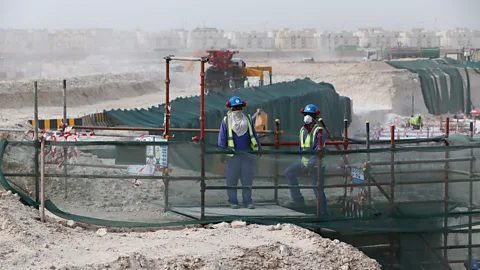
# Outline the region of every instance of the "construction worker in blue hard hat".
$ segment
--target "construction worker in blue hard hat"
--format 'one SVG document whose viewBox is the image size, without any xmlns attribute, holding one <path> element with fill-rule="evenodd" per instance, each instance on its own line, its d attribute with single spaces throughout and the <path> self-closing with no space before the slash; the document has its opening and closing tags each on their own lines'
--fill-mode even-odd
<svg viewBox="0 0 480 270">
<path fill-rule="evenodd" d="M 256 132 L 250 115 L 246 116 L 243 112 L 243 108 L 247 104 L 238 97 L 234 96 L 225 104 L 230 110 L 224 118 L 221 124 L 218 139 L 218 146 L 235 151 L 256 151 L 261 150 L 261 145 Z M 254 155 L 246 153 L 227 154 L 226 161 L 226 185 L 236 187 L 240 178 L 243 187 L 251 187 L 253 183 L 254 169 Z M 242 189 L 243 204 L 250 209 L 255 209 L 252 199 L 252 193 L 251 189 Z M 237 189 L 228 189 L 227 192 L 229 205 L 233 210 L 238 208 Z"/>
<path fill-rule="evenodd" d="M 471 270 L 476 270 L 480 269 L 478 262 L 474 259 L 472 259 L 471 262 L 471 267 L 472 268 L 468 269 L 468 261 L 464 262 L 464 265 L 466 269 Z"/>
<path fill-rule="evenodd" d="M 300 130 L 300 151 L 307 151 L 318 150 L 319 146 L 319 138 L 318 134 L 320 129 L 316 122 L 320 112 L 315 105 L 309 104 L 300 110 L 304 117 L 303 121 L 304 125 Z M 303 156 L 284 171 L 289 185 L 294 186 L 298 186 L 298 177 L 303 173 L 308 172 L 311 180 L 311 185 L 317 185 L 318 171 L 318 161 L 317 156 Z M 290 202 L 285 205 L 287 207 L 296 208 L 305 207 L 305 200 L 298 188 L 291 188 L 290 191 L 291 197 L 293 201 Z M 321 213 L 322 217 L 328 217 L 326 201 L 326 197 L 322 185 L 320 194 L 321 204 Z M 324 175 L 325 169 L 325 164 L 323 159 L 322 161 L 321 174 L 324 183 L 325 181 Z M 326 137 L 326 132 L 323 130 L 323 141 L 320 143 L 325 146 Z M 313 188 L 316 197 L 317 195 L 317 188 Z"/>
</svg>

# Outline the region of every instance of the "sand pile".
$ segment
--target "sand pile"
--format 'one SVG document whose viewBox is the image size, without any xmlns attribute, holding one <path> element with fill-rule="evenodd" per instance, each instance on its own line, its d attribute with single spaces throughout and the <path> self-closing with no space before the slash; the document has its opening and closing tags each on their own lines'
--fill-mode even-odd
<svg viewBox="0 0 480 270">
<path fill-rule="evenodd" d="M 385 63 L 379 62 L 333 62 L 305 63 L 273 63 L 274 76 L 275 82 L 292 80 L 299 78 L 308 77 L 313 80 L 319 82 L 323 81 L 332 83 L 339 94 L 350 97 L 354 103 L 354 111 L 359 112 L 373 110 L 392 110 L 392 112 L 402 114 L 403 107 L 399 103 L 404 103 L 403 96 L 406 89 L 410 90 L 410 95 L 412 87 L 415 92 L 421 93 L 419 84 L 416 85 L 408 80 L 408 72 L 403 70 L 397 70 Z M 422 98 L 422 102 L 418 101 L 420 105 L 424 106 Z"/>
<path fill-rule="evenodd" d="M 67 227 L 50 218 L 44 225 L 38 219 L 38 211 L 20 204 L 17 197 L 3 191 L 0 201 L 0 255 L 2 262 L 0 269 L 116 269 L 280 269 L 381 269 L 379 264 L 351 246 L 335 240 L 325 239 L 310 231 L 289 224 L 272 226 L 247 225 L 242 222 L 223 223 L 206 227 L 212 229 L 194 228 L 179 230 L 163 230 L 145 233 L 111 233 L 107 229 L 89 230 L 69 221 Z"/>
<path fill-rule="evenodd" d="M 332 83 L 341 95 L 349 96 L 353 101 L 353 108 L 358 117 L 359 122 L 363 123 L 367 119 L 371 122 L 385 123 L 384 115 L 389 112 L 401 115 L 409 115 L 411 111 L 411 94 L 413 88 L 415 97 L 415 111 L 419 113 L 426 112 L 419 83 L 415 84 L 408 77 L 408 72 L 403 70 L 397 70 L 384 63 L 362 62 L 344 62 L 304 63 L 271 62 L 265 63 L 249 61 L 249 65 L 271 65 L 273 69 L 273 83 L 307 77 L 317 82 L 324 81 Z M 81 116 L 103 110 L 121 108 L 125 109 L 144 108 L 164 102 L 164 67 L 160 64 L 158 69 L 135 73 L 98 74 L 71 78 L 67 79 L 68 99 L 68 113 L 69 117 Z M 16 118 L 22 121 L 33 118 L 33 80 L 0 82 L 0 105 L 3 125 L 13 125 Z M 40 106 L 40 118 L 56 118 L 62 116 L 62 78 L 57 79 L 39 80 L 40 98 L 39 102 Z M 194 95 L 199 95 L 199 83 L 198 72 L 188 73 L 180 73 L 172 72 L 171 98 Z M 10 115 L 16 115 L 14 120 Z M 256 83 L 252 78 L 251 83 Z"/>
<path fill-rule="evenodd" d="M 164 103 L 165 97 L 164 71 L 160 69 L 153 71 L 133 73 L 109 74 L 101 74 L 67 78 L 67 117 L 77 117 L 105 110 L 122 108 L 122 109 L 145 108 Z M 34 89 L 34 79 L 15 81 L 0 81 L 0 127 L 12 127 L 19 123 L 23 124 L 28 120 L 33 119 Z M 39 119 L 62 118 L 63 112 L 63 77 L 54 79 L 38 79 L 39 99 Z M 199 77 L 188 73 L 171 73 L 171 99 L 182 96 L 198 95 L 199 91 Z"/>
<path fill-rule="evenodd" d="M 67 107 L 73 107 L 94 104 L 100 101 L 117 100 L 121 98 L 142 96 L 143 95 L 158 92 L 165 87 L 164 80 L 164 75 L 158 71 L 148 71 L 150 72 L 132 73 L 119 73 L 115 74 L 111 73 L 66 78 L 67 82 Z M 3 108 L 20 108 L 33 106 L 34 98 L 34 81 L 38 81 L 39 97 L 39 106 L 46 107 L 63 107 L 63 86 L 62 82 L 64 78 L 57 78 L 55 79 L 34 79 L 14 81 L 0 81 L 0 106 Z M 173 73 L 171 77 L 172 82 L 171 87 L 183 88 L 188 87 L 192 83 L 188 74 Z"/>
<path fill-rule="evenodd" d="M 306 63 L 276 62 L 274 63 L 255 63 L 250 65 L 272 65 L 274 76 L 274 82 L 287 81 L 307 77 L 317 82 L 327 82 L 333 84 L 335 88 L 340 95 L 351 97 L 353 104 L 353 123 L 350 128 L 350 134 L 354 135 L 365 130 L 364 123 L 368 120 L 371 124 L 388 125 L 388 120 L 386 116 L 389 112 L 401 115 L 408 115 L 411 113 L 412 95 L 412 90 L 415 101 L 414 108 L 416 113 L 426 113 L 427 110 L 424 104 L 423 97 L 419 83 L 414 83 L 411 78 L 416 76 L 409 78 L 408 71 L 396 69 L 383 62 L 328 62 Z"/>
</svg>

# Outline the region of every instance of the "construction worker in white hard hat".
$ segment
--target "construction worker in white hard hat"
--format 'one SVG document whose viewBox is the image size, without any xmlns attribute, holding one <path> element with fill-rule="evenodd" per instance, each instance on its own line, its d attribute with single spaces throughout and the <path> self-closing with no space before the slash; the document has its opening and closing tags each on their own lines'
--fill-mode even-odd
<svg viewBox="0 0 480 270">
<path fill-rule="evenodd" d="M 309 104 L 300 110 L 304 117 L 304 124 L 300 131 L 300 151 L 307 151 L 318 150 L 320 143 L 325 146 L 327 134 L 323 129 L 323 141 L 319 143 L 319 137 L 320 127 L 316 124 L 317 120 L 316 120 L 320 113 L 316 106 L 312 104 Z M 318 173 L 318 161 L 317 156 L 307 157 L 309 156 L 302 156 L 299 161 L 295 162 L 285 170 L 285 175 L 290 186 L 298 186 L 298 178 L 303 172 L 308 172 L 311 180 L 311 185 L 317 185 Z M 291 197 L 293 201 L 287 203 L 284 207 L 295 208 L 305 207 L 305 200 L 298 188 L 291 188 L 290 191 Z M 317 192 L 317 188 L 313 189 L 316 197 L 320 196 L 321 203 L 321 216 L 325 218 L 328 217 L 326 196 L 322 186 L 320 195 Z M 322 158 L 321 176 L 322 174 L 323 183 L 325 183 L 325 160 Z"/>
<path fill-rule="evenodd" d="M 261 145 L 256 132 L 250 115 L 246 116 L 243 112 L 243 108 L 247 104 L 238 97 L 234 96 L 225 104 L 230 110 L 224 118 L 221 124 L 218 139 L 218 144 L 220 147 L 235 151 L 256 151 L 261 150 Z M 254 155 L 247 153 L 234 153 L 226 155 L 226 182 L 227 186 L 237 187 L 239 178 L 243 187 L 250 187 L 253 185 L 254 169 Z M 243 204 L 249 209 L 255 209 L 252 199 L 252 189 L 242 189 Z M 227 189 L 228 201 L 232 209 L 238 209 L 237 189 Z"/>
</svg>

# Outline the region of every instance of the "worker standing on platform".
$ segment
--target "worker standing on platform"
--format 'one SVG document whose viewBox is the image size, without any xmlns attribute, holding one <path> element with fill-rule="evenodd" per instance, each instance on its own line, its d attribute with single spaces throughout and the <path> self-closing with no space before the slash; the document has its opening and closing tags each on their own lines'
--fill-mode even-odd
<svg viewBox="0 0 480 270">
<path fill-rule="evenodd" d="M 316 124 L 317 118 L 320 112 L 314 104 L 308 104 L 300 111 L 304 116 L 304 124 L 300 131 L 300 151 L 310 151 L 319 149 L 319 137 L 320 127 Z M 311 179 L 311 185 L 317 185 L 318 171 L 318 161 L 317 156 L 307 157 L 309 156 L 302 156 L 299 161 L 295 162 L 285 170 L 287 181 L 290 186 L 299 186 L 298 177 L 303 173 L 309 172 L 308 173 Z M 305 200 L 298 188 L 291 188 L 290 191 L 292 201 L 286 204 L 286 207 L 294 208 L 305 207 Z M 328 217 L 327 208 L 327 203 L 325 193 L 322 185 L 320 194 L 321 204 L 321 217 Z M 325 161 L 323 157 L 322 160 L 321 175 L 324 184 L 325 181 Z M 321 143 L 324 148 L 327 135 L 325 131 L 323 131 L 323 139 Z M 317 188 L 313 188 L 315 195 L 318 198 Z"/>
<path fill-rule="evenodd" d="M 234 96 L 225 104 L 230 110 L 224 118 L 221 124 L 218 139 L 218 146 L 235 151 L 256 151 L 261 150 L 261 145 L 251 119 L 250 115 L 246 116 L 243 112 L 243 108 L 247 104 L 238 97 Z M 247 153 L 236 153 L 234 154 L 227 154 L 226 161 L 226 182 L 227 186 L 237 187 L 239 178 L 243 187 L 251 187 L 253 183 L 254 171 L 254 155 Z M 252 189 L 242 189 L 242 195 L 243 203 L 247 208 L 251 209 L 255 208 L 252 201 Z M 231 209 L 238 209 L 237 189 L 228 189 L 227 194 Z"/>
</svg>

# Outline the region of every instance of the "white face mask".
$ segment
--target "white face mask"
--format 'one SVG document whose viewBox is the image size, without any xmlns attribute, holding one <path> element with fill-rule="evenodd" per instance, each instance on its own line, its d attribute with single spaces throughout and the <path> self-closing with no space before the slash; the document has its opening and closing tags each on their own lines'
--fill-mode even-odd
<svg viewBox="0 0 480 270">
<path fill-rule="evenodd" d="M 235 118 L 239 118 L 243 117 L 243 112 L 242 110 L 238 110 L 236 111 L 232 111 L 232 116 L 233 114 Z"/>
<path fill-rule="evenodd" d="M 304 122 L 305 124 L 309 124 L 312 123 L 313 119 L 310 115 L 305 115 L 304 118 Z"/>
</svg>

